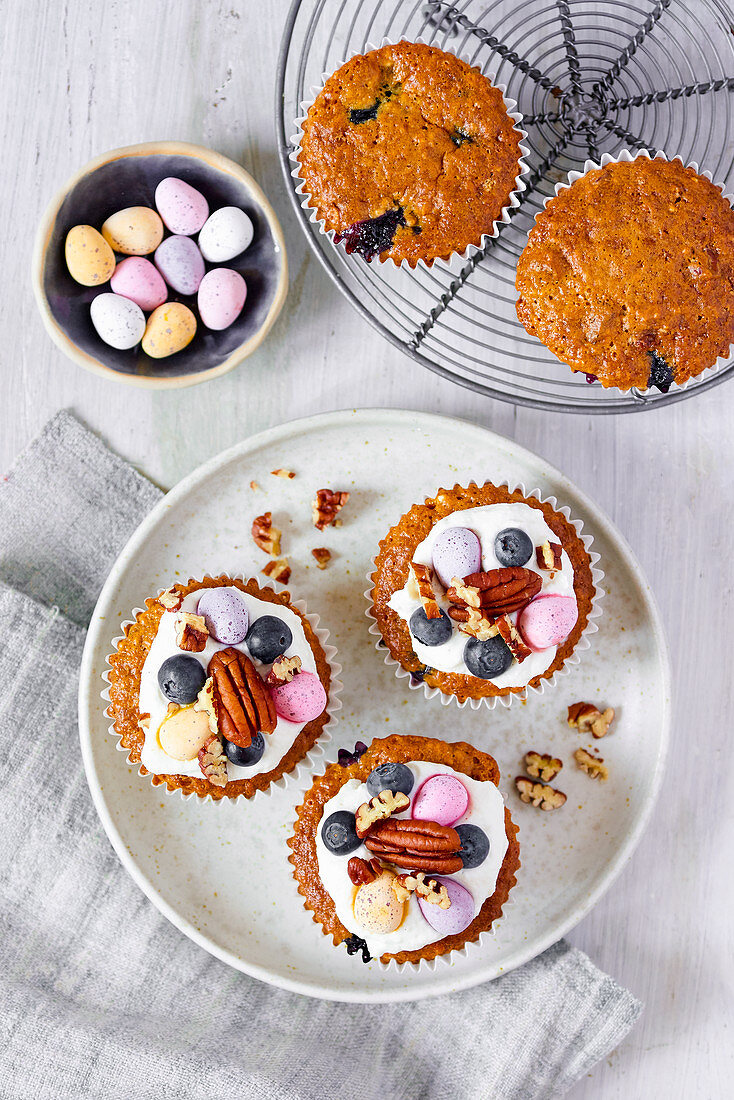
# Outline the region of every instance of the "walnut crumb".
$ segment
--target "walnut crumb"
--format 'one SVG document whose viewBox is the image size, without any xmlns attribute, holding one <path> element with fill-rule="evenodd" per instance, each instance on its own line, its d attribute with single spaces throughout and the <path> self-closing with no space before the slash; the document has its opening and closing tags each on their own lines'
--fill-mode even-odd
<svg viewBox="0 0 734 1100">
<path fill-rule="evenodd" d="M 584 771 L 590 778 L 605 781 L 608 779 L 609 772 L 607 767 L 604 763 L 603 758 L 595 756 L 583 748 L 579 748 L 574 754 L 575 759 L 580 769 Z"/>
<path fill-rule="evenodd" d="M 328 548 L 322 547 L 311 549 L 311 553 L 315 560 L 318 568 L 322 570 L 326 569 L 332 556 Z"/>
<path fill-rule="evenodd" d="M 562 761 L 547 754 L 541 754 L 532 750 L 525 754 L 524 763 L 525 769 L 528 775 L 545 783 L 552 781 L 559 773 L 563 766 Z"/>
<path fill-rule="evenodd" d="M 571 727 L 576 728 L 583 732 L 590 732 L 596 740 L 603 737 L 608 733 L 615 716 L 614 708 L 608 707 L 601 713 L 595 705 L 585 702 L 578 702 L 568 706 L 568 723 Z"/>
<path fill-rule="evenodd" d="M 263 568 L 261 572 L 270 578 L 282 584 L 287 584 L 291 575 L 291 569 L 288 563 L 288 559 L 284 557 L 269 561 Z"/>
<path fill-rule="evenodd" d="M 521 776 L 515 779 L 515 785 L 521 800 L 545 811 L 550 811 L 562 807 L 567 800 L 567 796 L 562 792 L 551 787 Z"/>
<path fill-rule="evenodd" d="M 277 477 L 285 479 L 292 479 L 296 476 L 295 472 L 289 469 L 283 468 L 278 468 L 271 471 L 271 475 Z"/>
<path fill-rule="evenodd" d="M 260 549 L 275 558 L 279 557 L 281 550 L 280 545 L 281 531 L 272 523 L 272 514 L 269 510 L 253 520 L 251 531 L 253 540 Z"/>
</svg>

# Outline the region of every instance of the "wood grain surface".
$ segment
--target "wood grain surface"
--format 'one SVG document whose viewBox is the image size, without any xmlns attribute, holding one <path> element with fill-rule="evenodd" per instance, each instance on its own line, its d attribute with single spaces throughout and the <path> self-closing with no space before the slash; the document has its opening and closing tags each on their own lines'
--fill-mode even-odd
<svg viewBox="0 0 734 1100">
<path fill-rule="evenodd" d="M 2 343 L 0 460 L 3 470 L 59 407 L 69 407 L 123 456 L 166 489 L 210 456 L 248 435 L 295 417 L 332 409 L 362 406 L 406 407 L 465 417 L 512 437 L 556 464 L 611 515 L 635 550 L 659 600 L 672 651 L 676 704 L 672 748 L 664 792 L 639 849 L 612 890 L 569 938 L 645 1002 L 645 1014 L 623 1045 L 570 1094 L 577 1100 L 641 1097 L 729 1097 L 734 1063 L 732 1038 L 734 797 L 726 752 L 732 736 L 732 563 L 734 559 L 734 384 L 730 382 L 700 397 L 652 413 L 594 418 L 530 411 L 482 399 L 425 371 L 376 335 L 347 305 L 310 255 L 284 189 L 277 160 L 273 111 L 275 66 L 287 0 L 196 0 L 76 0 L 72 3 L 7 0 L 0 25 L 3 40 L 2 93 Z M 43 330 L 31 293 L 30 262 L 35 227 L 46 203 L 67 176 L 93 155 L 125 143 L 176 138 L 208 145 L 244 164 L 268 193 L 285 229 L 291 268 L 290 297 L 264 346 L 232 374 L 198 388 L 169 392 L 136 391 L 85 373 L 58 352 Z"/>
</svg>

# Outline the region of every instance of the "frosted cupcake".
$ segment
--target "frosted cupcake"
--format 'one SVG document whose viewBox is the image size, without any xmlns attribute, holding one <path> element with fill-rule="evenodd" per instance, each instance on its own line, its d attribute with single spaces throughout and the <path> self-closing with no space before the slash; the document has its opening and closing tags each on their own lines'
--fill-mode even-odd
<svg viewBox="0 0 734 1100">
<path fill-rule="evenodd" d="M 461 702 L 522 694 L 554 676 L 572 655 L 588 625 L 596 593 L 587 536 L 583 540 L 572 523 L 550 503 L 488 482 L 439 491 L 437 496 L 411 508 L 381 541 L 372 576 L 371 613 L 392 658 L 417 681 Z"/>
<path fill-rule="evenodd" d="M 328 706 L 332 672 L 322 642 L 306 614 L 291 602 L 289 593 L 261 587 L 254 581 L 221 576 L 174 585 L 146 603 L 124 630 L 109 661 L 108 715 L 114 721 L 111 727 L 132 763 L 140 763 L 140 775 L 150 774 L 153 784 L 217 799 L 253 796 L 292 770 L 313 747 L 329 720 Z"/>
<path fill-rule="evenodd" d="M 449 744 L 425 737 L 394 736 L 376 741 L 351 765 L 332 764 L 313 784 L 298 809 L 290 859 L 304 905 L 336 944 L 346 942 L 349 954 L 361 953 L 363 961 L 418 963 L 461 948 L 480 937 L 500 917 L 520 864 L 517 831 L 498 789 L 499 770 L 493 758 L 464 743 Z"/>
</svg>

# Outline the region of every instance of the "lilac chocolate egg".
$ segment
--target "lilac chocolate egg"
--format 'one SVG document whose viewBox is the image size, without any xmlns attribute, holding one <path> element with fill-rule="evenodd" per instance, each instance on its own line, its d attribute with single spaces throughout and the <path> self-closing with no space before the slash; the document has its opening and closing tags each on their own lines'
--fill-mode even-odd
<svg viewBox="0 0 734 1100">
<path fill-rule="evenodd" d="M 413 819 L 432 821 L 448 826 L 459 820 L 466 813 L 469 803 L 469 794 L 467 789 L 458 779 L 446 774 L 437 774 L 424 781 L 417 791 L 412 804 L 412 815 Z"/>
<path fill-rule="evenodd" d="M 518 620 L 518 628 L 526 644 L 534 651 L 541 651 L 559 644 L 567 638 L 578 620 L 578 609 L 575 597 L 547 594 L 538 596 L 525 607 Z"/>
<path fill-rule="evenodd" d="M 304 723 L 311 721 L 322 713 L 327 703 L 327 694 L 319 678 L 313 673 L 301 671 L 289 682 L 270 688 L 277 715 L 291 722 Z"/>
<path fill-rule="evenodd" d="M 467 928 L 474 918 L 474 900 L 469 891 L 464 887 L 450 878 L 437 876 L 436 881 L 441 885 L 446 886 L 451 904 L 448 909 L 442 909 L 439 905 L 428 903 L 418 896 L 418 902 L 423 916 L 431 927 L 437 932 L 441 938 L 458 934 Z"/>
<path fill-rule="evenodd" d="M 167 238 L 159 245 L 154 256 L 155 264 L 168 285 L 176 292 L 183 295 L 192 295 L 196 293 L 204 276 L 205 268 L 203 258 L 195 242 L 186 236 L 175 235 Z"/>
<path fill-rule="evenodd" d="M 199 287 L 197 301 L 199 311 L 203 324 L 211 330 L 219 331 L 228 327 L 236 320 L 243 308 L 247 291 L 245 280 L 237 271 L 225 268 L 216 268 L 209 271 L 203 278 Z"/>
<path fill-rule="evenodd" d="M 434 570 L 444 587 L 449 588 L 454 577 L 463 578 L 481 569 L 481 544 L 477 535 L 472 531 L 463 527 L 451 527 L 442 531 L 435 540 L 432 553 L 432 562 Z"/>
<path fill-rule="evenodd" d="M 189 236 L 199 232 L 208 218 L 209 210 L 207 201 L 203 194 L 181 179 L 174 177 L 167 177 L 158 184 L 155 193 L 155 203 L 162 220 L 171 233 Z"/>
<path fill-rule="evenodd" d="M 110 284 L 113 292 L 132 300 L 145 312 L 154 310 L 167 300 L 168 293 L 166 285 L 158 269 L 147 259 L 141 256 L 130 256 L 117 264 Z"/>
<path fill-rule="evenodd" d="M 208 631 L 217 641 L 228 645 L 241 643 L 245 638 L 249 625 L 249 615 L 244 597 L 236 590 L 221 588 L 206 589 L 199 599 L 197 607 L 197 614 L 204 617 Z"/>
</svg>

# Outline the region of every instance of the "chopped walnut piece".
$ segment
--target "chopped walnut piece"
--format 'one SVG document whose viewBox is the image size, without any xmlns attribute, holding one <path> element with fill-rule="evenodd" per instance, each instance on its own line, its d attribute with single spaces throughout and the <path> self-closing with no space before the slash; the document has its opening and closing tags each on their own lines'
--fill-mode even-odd
<svg viewBox="0 0 734 1100">
<path fill-rule="evenodd" d="M 359 857 L 353 857 L 348 860 L 347 870 L 348 876 L 353 885 L 357 886 L 364 885 L 376 880 L 382 874 L 383 869 L 378 859 L 374 859 L 367 861 Z"/>
<path fill-rule="evenodd" d="M 410 799 L 401 792 L 393 792 L 389 790 L 384 790 L 367 802 L 358 807 L 355 818 L 355 825 L 357 836 L 363 838 L 376 823 L 390 818 L 392 814 L 400 812 L 410 806 Z"/>
<path fill-rule="evenodd" d="M 175 623 L 175 640 L 179 649 L 189 652 L 202 652 L 205 648 L 209 634 L 204 617 L 189 613 L 180 613 Z"/>
<path fill-rule="evenodd" d="M 517 777 L 514 782 L 521 800 L 545 811 L 550 811 L 562 807 L 568 798 L 564 793 L 551 787 L 524 777 Z"/>
<path fill-rule="evenodd" d="M 547 754 L 541 754 L 532 750 L 525 754 L 524 763 L 525 769 L 528 775 L 545 783 L 552 781 L 558 774 L 563 766 L 562 761 Z"/>
<path fill-rule="evenodd" d="M 222 742 L 217 735 L 211 735 L 199 752 L 198 757 L 199 766 L 204 776 L 214 785 L 218 787 L 225 787 L 228 781 L 227 764 L 227 759 L 224 753 Z"/>
<path fill-rule="evenodd" d="M 317 567 L 322 570 L 326 569 L 328 564 L 331 559 L 331 552 L 325 547 L 311 549 L 311 553 L 316 561 Z"/>
<path fill-rule="evenodd" d="M 278 558 L 267 563 L 260 572 L 282 584 L 287 584 L 291 575 L 291 571 L 287 558 Z"/>
<path fill-rule="evenodd" d="M 251 531 L 253 540 L 258 547 L 276 559 L 280 554 L 280 545 L 281 531 L 272 522 L 272 513 L 268 511 L 253 520 Z"/>
<path fill-rule="evenodd" d="M 302 668 L 301 658 L 295 655 L 291 657 L 282 656 L 275 661 L 266 679 L 266 683 L 270 686 L 279 686 L 286 683 L 291 682 L 294 677 Z"/>
<path fill-rule="evenodd" d="M 146 712 L 141 713 L 137 724 L 139 728 L 145 730 L 143 731 L 148 731 L 150 727 L 151 719 L 150 713 Z"/>
<path fill-rule="evenodd" d="M 261 487 L 260 487 L 259 483 L 255 480 L 251 480 L 249 484 L 250 489 L 254 491 L 260 490 Z"/>
<path fill-rule="evenodd" d="M 601 757 L 596 757 L 583 748 L 579 748 L 574 754 L 575 759 L 580 769 L 584 771 L 591 778 L 606 781 L 609 774 L 608 769 Z"/>
<path fill-rule="evenodd" d="M 544 570 L 549 571 L 559 570 L 561 567 L 561 561 L 562 545 L 547 540 L 541 545 L 536 547 L 536 559 L 538 567 Z"/>
<path fill-rule="evenodd" d="M 517 661 L 521 663 L 529 656 L 532 651 L 525 643 L 511 618 L 507 615 L 503 615 L 495 620 L 497 630 L 503 639 Z"/>
<path fill-rule="evenodd" d="M 432 583 L 433 577 L 433 569 L 429 566 L 413 561 L 410 566 L 417 588 L 419 598 L 427 619 L 436 619 L 441 617 L 441 612 L 436 599 Z"/>
<path fill-rule="evenodd" d="M 568 724 L 573 727 L 583 732 L 591 732 L 594 738 L 598 739 L 603 737 L 607 734 L 615 716 L 615 710 L 609 706 L 602 713 L 592 704 L 584 702 L 579 702 L 568 706 Z"/>
<path fill-rule="evenodd" d="M 212 734 L 218 734 L 218 722 L 214 694 L 214 686 L 213 677 L 209 676 L 201 689 L 193 706 L 194 711 L 206 713 L 208 717 L 210 730 Z"/>
<path fill-rule="evenodd" d="M 464 585 L 462 578 L 454 577 L 451 581 L 451 590 L 448 596 L 455 596 L 455 598 L 465 603 L 467 607 L 480 608 L 480 593 L 478 588 L 474 586 Z"/>
<path fill-rule="evenodd" d="M 158 602 L 168 611 L 178 611 L 182 605 L 183 597 L 177 590 L 177 586 L 175 585 L 163 591 L 158 597 Z"/>
<path fill-rule="evenodd" d="M 319 489 L 312 503 L 312 510 L 313 524 L 317 529 L 322 531 L 329 525 L 337 526 L 341 523 L 337 518 L 337 514 L 350 498 L 350 492 L 334 491 L 327 489 Z"/>
<path fill-rule="evenodd" d="M 396 876 L 391 885 L 399 901 L 405 902 L 413 892 L 430 904 L 435 904 L 445 910 L 451 907 L 451 901 L 445 884 L 440 884 L 434 879 L 426 879 L 425 872 L 419 872 L 415 875 L 403 874 Z"/>
<path fill-rule="evenodd" d="M 486 618 L 482 611 L 473 607 L 457 608 L 452 607 L 449 613 L 459 624 L 459 630 L 481 641 L 490 639 L 500 632 L 495 620 Z M 461 616 L 451 613 L 461 612 Z"/>
<path fill-rule="evenodd" d="M 278 468 L 271 471 L 271 474 L 274 476 L 285 479 L 293 479 L 296 475 L 294 471 L 284 468 Z"/>
</svg>

